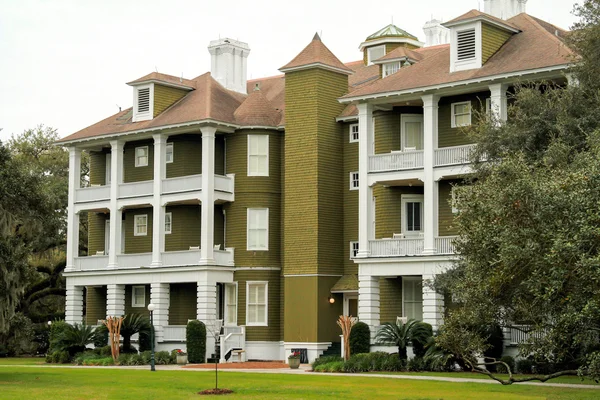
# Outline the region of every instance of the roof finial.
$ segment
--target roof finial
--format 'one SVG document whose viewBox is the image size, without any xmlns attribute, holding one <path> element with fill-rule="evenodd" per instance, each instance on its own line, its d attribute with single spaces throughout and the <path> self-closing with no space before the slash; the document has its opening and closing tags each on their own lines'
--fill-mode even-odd
<svg viewBox="0 0 600 400">
<path fill-rule="evenodd" d="M 320 37 L 318 33 L 319 32 L 316 32 L 313 38 L 313 41 L 318 40 L 316 41 L 321 41 Z"/>
</svg>

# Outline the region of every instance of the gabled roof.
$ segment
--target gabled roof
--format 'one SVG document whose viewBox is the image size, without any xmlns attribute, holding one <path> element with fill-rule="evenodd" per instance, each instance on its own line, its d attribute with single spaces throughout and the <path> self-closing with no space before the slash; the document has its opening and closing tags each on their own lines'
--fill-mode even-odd
<svg viewBox="0 0 600 400">
<path fill-rule="evenodd" d="M 244 101 L 236 110 L 234 113 L 236 123 L 242 126 L 264 126 L 277 127 L 281 118 L 281 113 L 277 111 L 269 101 L 257 87 Z"/>
<path fill-rule="evenodd" d="M 466 13 L 449 21 L 441 24 L 444 26 L 449 27 L 471 21 L 483 19 L 496 25 L 502 27 L 507 30 L 517 32 L 519 30 L 516 26 L 509 22 L 486 13 L 473 9 Z"/>
<path fill-rule="evenodd" d="M 406 90 L 412 90 L 434 86 L 524 71 L 563 66 L 570 63 L 574 54 L 563 42 L 558 36 L 549 33 L 536 19 L 524 13 L 521 13 L 506 21 L 522 32 L 514 35 L 480 68 L 450 73 L 450 45 L 435 46 L 439 50 L 427 56 L 419 62 L 400 70 L 394 74 L 383 79 L 379 79 L 369 85 L 364 86 L 342 97 L 341 99 L 350 99 Z M 413 50 L 422 54 L 430 48 Z"/>
<path fill-rule="evenodd" d="M 418 40 L 415 36 L 401 29 L 395 25 L 390 24 L 385 27 L 370 35 L 366 39 L 366 41 L 378 39 L 384 37 L 406 37 L 411 39 Z"/>
<path fill-rule="evenodd" d="M 156 72 L 151 73 L 146 75 L 133 81 L 126 83 L 129 85 L 133 86 L 145 83 L 153 82 L 162 83 L 171 86 L 184 87 L 190 89 L 195 88 L 195 81 L 170 75 Z"/>
<path fill-rule="evenodd" d="M 374 61 L 374 64 L 380 64 L 389 61 L 395 60 L 408 59 L 418 61 L 424 58 L 423 54 L 417 51 L 412 50 L 405 47 L 398 47 L 384 56 Z"/>
<path fill-rule="evenodd" d="M 282 72 L 289 72 L 302 69 L 317 67 L 322 67 L 346 74 L 351 74 L 353 71 L 346 67 L 322 42 L 318 34 L 315 34 L 312 41 L 291 61 L 279 69 Z"/>
</svg>

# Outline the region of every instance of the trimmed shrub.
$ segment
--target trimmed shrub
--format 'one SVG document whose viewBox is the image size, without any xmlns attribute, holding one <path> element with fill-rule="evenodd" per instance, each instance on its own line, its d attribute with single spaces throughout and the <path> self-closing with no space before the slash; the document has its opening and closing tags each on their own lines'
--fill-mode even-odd
<svg viewBox="0 0 600 400">
<path fill-rule="evenodd" d="M 95 329 L 93 343 L 95 348 L 102 348 L 108 345 L 108 328 L 104 325 L 100 325 Z"/>
<path fill-rule="evenodd" d="M 315 370 L 317 366 L 330 363 L 332 362 L 345 361 L 339 356 L 322 356 L 318 358 L 312 363 L 312 369 Z"/>
<path fill-rule="evenodd" d="M 396 355 L 398 354 L 389 354 L 385 360 L 384 361 L 382 367 L 382 371 L 391 371 L 393 372 L 402 371 L 406 369 L 406 361 L 401 359 Z"/>
<path fill-rule="evenodd" d="M 130 365 L 129 362 L 130 359 L 132 355 L 130 354 L 126 354 L 119 354 L 119 356 L 117 360 L 117 364 L 123 366 Z"/>
<path fill-rule="evenodd" d="M 324 365 L 327 367 L 328 372 L 344 372 L 344 361 L 335 361 Z"/>
<path fill-rule="evenodd" d="M 362 322 L 357 322 L 352 328 L 349 339 L 350 351 L 350 355 L 365 353 L 369 353 L 370 349 L 370 331 L 369 327 L 366 323 Z"/>
<path fill-rule="evenodd" d="M 68 351 L 63 350 L 58 352 L 58 363 L 65 364 L 67 364 L 71 362 L 71 357 Z"/>
<path fill-rule="evenodd" d="M 171 357 L 168 351 L 160 351 L 155 353 L 155 364 L 160 365 L 166 365 L 171 363 Z"/>
<path fill-rule="evenodd" d="M 428 333 L 427 337 L 419 338 L 421 337 L 415 337 L 412 341 L 412 348 L 414 356 L 419 358 L 423 358 L 426 352 L 425 348 L 428 342 L 433 335 L 433 330 L 431 325 L 427 323 L 423 322 L 418 323 L 425 328 Z"/>
<path fill-rule="evenodd" d="M 423 359 L 419 357 L 413 357 L 412 359 L 408 360 L 407 366 L 407 370 L 410 371 L 424 371 L 426 368 L 425 363 Z"/>
<path fill-rule="evenodd" d="M 130 360 L 130 364 L 128 365 L 143 365 L 145 364 L 144 359 L 144 357 L 140 354 L 132 354 Z"/>
<path fill-rule="evenodd" d="M 197 320 L 193 320 L 188 322 L 186 329 L 186 340 L 189 363 L 204 363 L 206 358 L 206 328 L 203 322 Z"/>
<path fill-rule="evenodd" d="M 532 360 L 528 359 L 519 359 L 516 363 L 516 368 L 518 373 L 525 374 L 531 374 L 533 369 L 534 362 Z"/>
<path fill-rule="evenodd" d="M 501 361 L 507 364 L 512 372 L 514 373 L 515 371 L 515 361 L 513 357 L 509 356 L 502 356 L 499 361 Z M 504 365 L 501 364 L 496 366 L 496 371 L 499 373 L 509 373 Z"/>
</svg>

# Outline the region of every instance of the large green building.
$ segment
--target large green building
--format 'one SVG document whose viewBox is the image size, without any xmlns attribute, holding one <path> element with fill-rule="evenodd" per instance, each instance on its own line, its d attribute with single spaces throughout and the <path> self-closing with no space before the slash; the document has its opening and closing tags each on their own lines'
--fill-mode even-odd
<svg viewBox="0 0 600 400">
<path fill-rule="evenodd" d="M 443 318 L 445 299 L 423 283 L 451 265 L 453 257 L 453 189 L 470 170 L 468 155 L 475 145 L 460 129 L 473 123 L 479 109 L 506 119 L 507 98 L 517 81 L 546 79 L 566 84 L 570 50 L 562 43 L 566 31 L 523 13 L 504 13 L 496 16 L 473 10 L 442 25 L 433 20 L 425 26 L 429 46 L 392 24 L 367 37 L 360 47 L 362 54 L 359 61 L 343 64 L 317 36 L 291 61 L 280 69 L 283 75 L 246 81 L 246 62 L 250 49 L 246 43 L 226 38 L 210 42 L 211 71 L 190 80 L 154 72 L 129 83 L 133 92 L 133 106 L 60 140 L 70 150 L 66 317 L 68 321 L 95 325 L 104 317 L 134 313 L 146 314 L 149 303 L 155 304 L 154 318 L 159 349 L 185 347 L 185 326 L 192 318 L 204 321 L 211 330 L 222 324 L 220 340 L 215 344 L 209 337 L 208 354 L 219 353 L 222 360 L 238 349 L 246 359 L 286 359 L 291 349 L 304 349 L 311 360 L 341 342 L 337 316 L 351 315 L 370 325 L 373 334 L 379 325 L 402 318 L 418 318 L 438 328 Z M 83 188 L 79 180 L 82 151 L 90 157 L 89 185 Z M 88 228 L 87 252 L 79 248 L 80 227 Z"/>
</svg>

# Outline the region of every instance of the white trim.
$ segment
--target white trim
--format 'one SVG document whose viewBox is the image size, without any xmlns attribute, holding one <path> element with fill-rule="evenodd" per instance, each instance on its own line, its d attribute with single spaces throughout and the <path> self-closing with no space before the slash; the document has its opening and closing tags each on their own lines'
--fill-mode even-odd
<svg viewBox="0 0 600 400">
<path fill-rule="evenodd" d="M 349 259 L 352 260 L 356 258 L 359 248 L 359 246 L 358 248 L 359 242 L 357 241 L 351 241 L 349 242 L 350 246 L 349 249 L 350 253 L 349 254 Z M 353 248 L 353 244 L 354 246 L 356 243 L 356 249 Z"/>
<path fill-rule="evenodd" d="M 362 51 L 365 47 L 388 43 L 404 43 L 411 44 L 417 47 L 423 47 L 425 43 L 410 38 L 404 37 L 383 37 L 378 39 L 362 42 L 359 47 L 359 50 Z"/>
<path fill-rule="evenodd" d="M 145 299 L 146 291 L 145 286 L 132 286 L 132 307 L 140 308 L 141 307 L 145 307 Z M 141 289 L 143 294 L 143 298 L 142 303 L 140 303 L 136 302 L 136 290 L 138 290 Z"/>
<path fill-rule="evenodd" d="M 485 22 L 496 26 L 504 29 L 508 31 L 513 33 L 517 33 L 521 32 L 521 31 L 510 26 L 505 24 L 500 23 L 500 22 L 490 18 L 485 15 L 480 15 L 475 17 L 467 19 L 456 21 L 451 21 L 440 24 L 445 27 L 448 28 L 465 24 L 473 22 L 485 21 Z"/>
<path fill-rule="evenodd" d="M 386 54 L 386 48 L 385 44 L 380 44 L 382 45 L 378 45 L 366 47 L 367 53 L 367 65 L 373 65 L 374 61 L 379 59 L 385 56 Z M 380 50 L 383 49 L 383 55 L 374 59 L 372 58 L 371 53 L 372 50 Z"/>
<path fill-rule="evenodd" d="M 106 163 L 105 170 L 105 185 L 107 185 L 107 186 L 111 184 L 111 179 L 112 157 L 112 153 L 108 152 L 110 153 L 106 153 L 105 160 L 105 165 Z"/>
<path fill-rule="evenodd" d="M 110 218 L 105 220 L 105 240 L 104 255 L 109 255 L 110 247 Z M 123 246 L 122 249 L 123 251 Z"/>
<path fill-rule="evenodd" d="M 353 292 L 347 291 L 349 292 L 344 292 L 343 297 L 343 315 L 347 315 L 346 316 L 350 315 L 349 312 L 349 300 L 356 300 L 357 302 L 357 309 L 358 307 L 358 291 L 351 291 Z M 354 315 L 353 317 L 358 318 L 358 315 Z"/>
<path fill-rule="evenodd" d="M 149 165 L 149 146 L 145 145 L 147 146 L 143 146 L 135 147 L 134 152 L 134 157 L 135 167 L 145 167 Z M 138 162 L 138 149 L 145 149 L 146 154 L 145 155 L 146 159 L 146 163 L 144 164 Z"/>
<path fill-rule="evenodd" d="M 466 126 L 470 126 L 472 123 L 472 106 L 471 101 L 465 101 L 461 102 L 451 103 L 450 108 L 451 106 L 451 128 L 454 128 Z M 469 109 L 468 110 L 468 123 L 464 124 L 457 125 L 456 122 L 456 115 L 454 110 L 455 106 L 459 106 L 460 105 L 468 105 Z M 466 113 L 464 114 L 460 114 L 463 115 L 467 115 Z"/>
<path fill-rule="evenodd" d="M 154 106 L 154 83 L 147 83 L 149 84 L 136 85 L 133 89 L 133 111 L 132 122 L 136 122 L 150 120 L 153 118 Z M 139 101 L 139 91 L 145 89 L 149 90 L 148 96 L 149 106 L 147 111 L 141 112 L 138 111 Z"/>
<path fill-rule="evenodd" d="M 352 115 L 350 116 L 342 117 L 338 117 L 336 118 L 336 122 L 349 122 L 358 121 L 358 116 L 356 115 Z"/>
<path fill-rule="evenodd" d="M 268 326 L 268 281 L 247 281 L 246 284 L 246 326 Z M 264 285 L 265 301 L 264 322 L 249 322 L 248 320 L 249 312 L 248 312 L 250 300 L 249 295 L 250 297 L 250 288 L 249 290 L 250 285 Z M 258 302 L 256 305 L 260 305 Z"/>
<path fill-rule="evenodd" d="M 172 216 L 172 212 L 166 212 L 165 215 L 165 223 L 164 234 L 171 234 L 172 232 L 172 227 L 173 223 Z M 167 224 L 167 219 L 168 220 L 168 226 Z M 169 228 L 170 229 L 167 229 L 167 225 Z"/>
<path fill-rule="evenodd" d="M 401 194 L 401 212 L 402 232 L 405 237 L 411 237 L 418 236 L 424 232 L 424 195 L 416 194 Z M 408 231 L 407 226 L 406 203 L 412 203 L 417 202 L 421 204 L 420 216 L 421 222 L 421 231 Z"/>
<path fill-rule="evenodd" d="M 134 236 L 147 236 L 148 232 L 148 214 L 142 214 L 138 215 L 134 215 Z M 138 233 L 138 229 L 141 225 L 145 226 L 145 232 L 143 233 Z M 145 224 L 138 224 L 138 218 L 142 218 L 141 217 L 145 218 Z"/>
<path fill-rule="evenodd" d="M 264 135 L 248 134 L 247 137 L 247 176 L 254 176 L 269 177 L 269 135 Z M 263 157 L 266 155 L 266 171 L 251 172 L 250 167 L 251 161 L 251 157 Z M 251 144 L 252 139 L 259 141 L 266 138 L 266 149 L 259 149 L 259 154 L 251 154 L 250 150 Z M 263 152 L 267 153 L 266 154 L 262 154 L 261 150 L 267 150 Z"/>
<path fill-rule="evenodd" d="M 165 148 L 165 162 L 166 164 L 171 163 L 173 163 L 174 159 L 174 142 L 167 142 Z M 169 161 L 168 154 L 169 156 L 169 151 L 170 149 L 171 158 Z"/>
<path fill-rule="evenodd" d="M 239 297 L 238 282 L 234 282 L 232 283 L 226 283 L 222 286 L 224 286 L 224 314 L 223 318 L 225 326 L 237 326 L 238 314 Z M 228 302 L 227 287 L 230 286 L 235 286 L 235 310 L 234 321 L 230 323 L 228 321 L 229 314 L 227 310 L 228 308 Z"/>
<path fill-rule="evenodd" d="M 450 73 L 454 72 L 478 68 L 481 68 L 482 64 L 482 30 L 481 21 L 475 21 L 468 24 L 462 24 L 458 27 L 451 28 L 450 37 Z M 475 54 L 473 58 L 462 60 L 458 60 L 458 39 L 457 37 L 460 32 L 468 31 L 469 30 L 474 30 L 475 48 Z"/>
<path fill-rule="evenodd" d="M 318 62 L 314 63 L 293 67 L 283 69 L 279 69 L 279 71 L 285 73 L 315 68 L 319 68 L 348 75 L 354 74 L 354 72 L 350 70 L 340 68 L 328 65 Z"/>
<path fill-rule="evenodd" d="M 182 84 L 180 85 L 173 83 L 162 81 L 160 80 L 150 79 L 148 80 L 132 82 L 126 84 L 134 87 L 139 86 L 145 84 L 158 84 L 162 86 L 164 86 L 176 88 L 183 89 L 191 91 L 195 89 L 194 88 L 190 86 L 184 85 Z"/>
<path fill-rule="evenodd" d="M 401 114 L 401 151 L 423 150 L 423 148 L 405 149 L 405 145 L 404 147 L 406 137 L 405 124 L 407 122 L 421 122 L 421 140 L 424 145 L 424 119 L 423 114 Z"/>
<path fill-rule="evenodd" d="M 359 182 L 360 184 L 359 177 L 359 171 L 353 171 L 349 173 L 349 190 L 359 190 Z"/>
<path fill-rule="evenodd" d="M 422 276 L 402 276 L 402 317 L 407 317 L 406 309 L 405 305 L 406 301 L 406 296 L 407 290 L 406 292 L 405 286 L 406 282 L 411 281 L 411 282 L 420 281 L 421 283 L 421 317 L 422 315 L 421 321 L 423 317 L 423 298 L 422 293 L 423 281 Z M 413 300 L 411 303 L 416 303 L 418 302 Z"/>
<path fill-rule="evenodd" d="M 252 270 L 261 271 L 266 271 L 264 270 L 273 271 L 280 271 L 281 269 L 281 267 L 236 267 L 235 270 L 238 271 L 254 271 Z"/>
<path fill-rule="evenodd" d="M 358 123 L 354 123 L 349 125 L 349 143 L 357 143 L 359 142 L 359 138 Z M 356 131 L 354 133 L 354 127 Z M 353 137 L 356 136 L 356 138 Z"/>
<path fill-rule="evenodd" d="M 269 251 L 269 208 L 247 208 L 247 228 L 246 232 L 247 240 L 247 251 Z M 250 214 L 254 211 L 266 211 L 266 231 L 265 246 L 260 248 L 251 247 L 250 242 L 250 233 L 249 235 L 250 227 Z M 254 229 L 261 229 L 259 228 L 251 228 Z"/>
<path fill-rule="evenodd" d="M 286 277 L 341 277 L 344 275 L 330 274 L 287 274 L 283 276 Z"/>
</svg>

